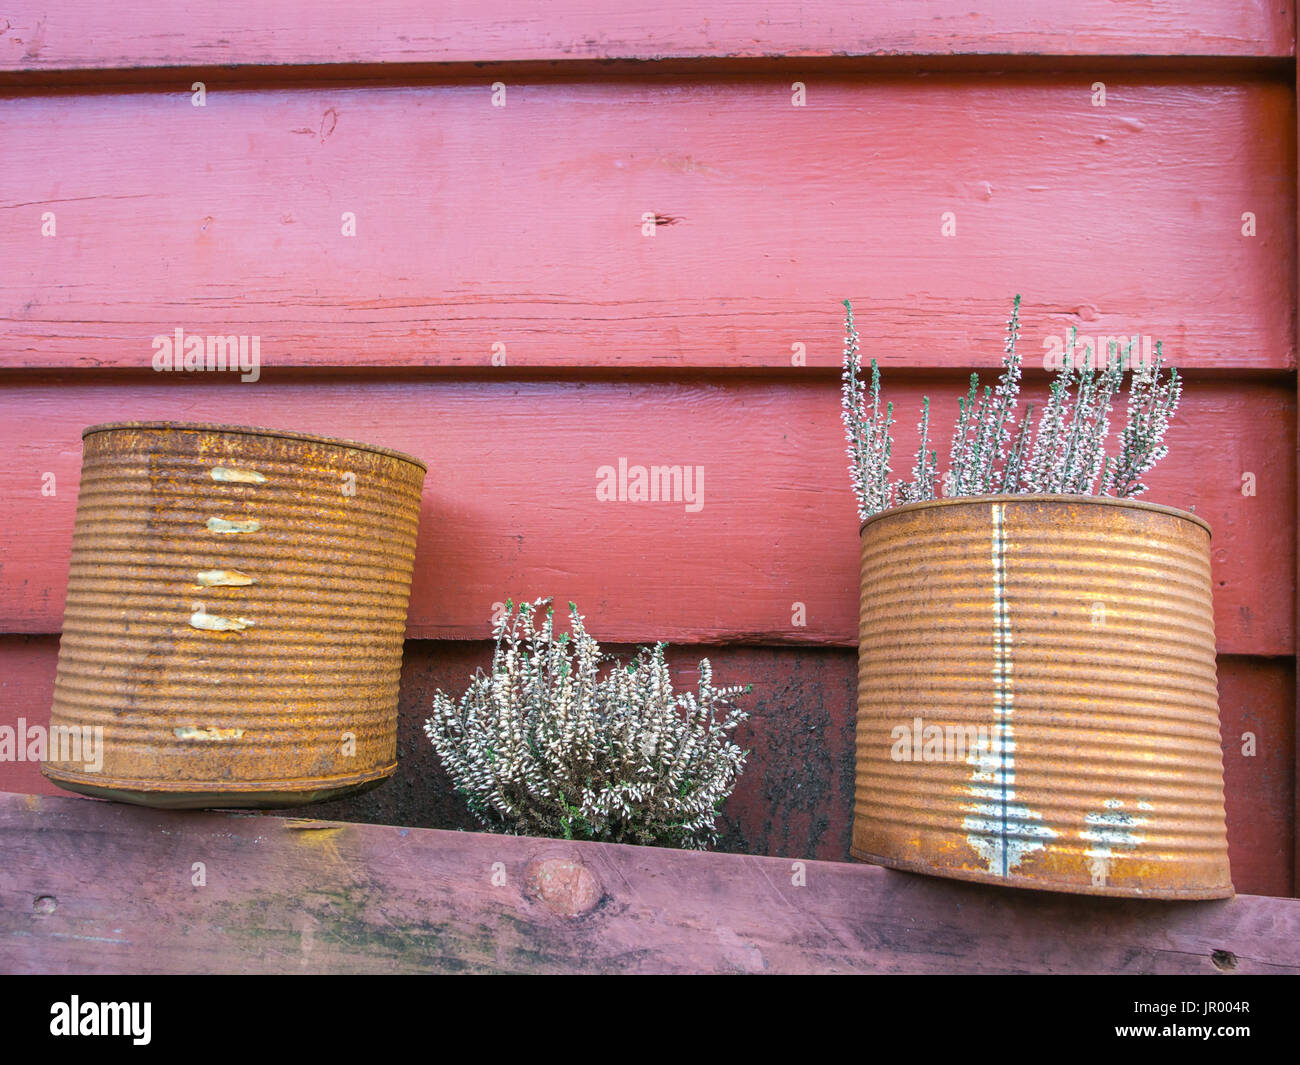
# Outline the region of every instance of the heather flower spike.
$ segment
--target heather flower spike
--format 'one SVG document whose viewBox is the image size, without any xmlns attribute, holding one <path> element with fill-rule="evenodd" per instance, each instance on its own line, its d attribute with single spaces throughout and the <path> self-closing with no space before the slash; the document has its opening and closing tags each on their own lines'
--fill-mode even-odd
<svg viewBox="0 0 1300 1065">
<path fill-rule="evenodd" d="M 1153 361 L 1134 368 L 1128 393 L 1126 419 L 1116 456 L 1107 456 L 1113 400 L 1121 392 L 1125 369 L 1134 351 L 1131 343 L 1121 357 L 1116 344 L 1103 356 L 1089 348 L 1076 357 L 1077 334 L 1072 330 L 1061 367 L 1052 381 L 1035 429 L 1032 404 L 1018 420 L 1021 362 L 1018 351 L 1020 295 L 1016 295 L 1008 324 L 1002 373 L 996 386 L 981 389 L 978 374 L 972 374 L 968 393 L 958 401 L 958 415 L 951 440 L 948 469 L 939 476 L 936 453 L 931 449 L 930 399 L 925 396 L 918 429 L 919 445 L 910 481 L 891 482 L 893 404 L 886 404 L 882 416 L 879 369 L 872 359 L 870 385 L 864 385 L 857 331 L 850 301 L 845 300 L 846 318 L 842 403 L 853 487 L 861 520 L 895 505 L 936 499 L 994 494 L 1093 494 L 1132 498 L 1147 490 L 1142 479 L 1167 452 L 1163 440 L 1181 399 L 1182 380 L 1174 368 L 1162 379 L 1162 346 L 1157 342 Z"/>
</svg>

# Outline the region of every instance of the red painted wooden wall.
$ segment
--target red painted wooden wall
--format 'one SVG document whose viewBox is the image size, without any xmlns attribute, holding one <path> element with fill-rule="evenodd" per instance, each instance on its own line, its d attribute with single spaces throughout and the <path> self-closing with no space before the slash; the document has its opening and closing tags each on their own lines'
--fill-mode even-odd
<svg viewBox="0 0 1300 1065">
<path fill-rule="evenodd" d="M 384 789 L 336 807 L 335 816 L 468 827 L 418 730 L 433 689 L 457 687 L 483 662 L 493 603 L 545 594 L 580 603 L 596 636 L 618 644 L 669 638 L 684 674 L 706 653 L 725 681 L 754 681 L 753 762 L 728 810 L 726 846 L 785 855 L 846 858 L 851 802 L 857 528 L 838 417 L 842 297 L 855 299 L 866 351 L 879 358 L 903 418 L 900 453 L 923 392 L 947 418 L 969 369 L 995 367 L 1012 294 L 1023 293 L 1026 364 L 1038 364 L 1063 335 L 1156 337 L 1187 375 L 1186 399 L 1147 499 L 1193 508 L 1211 522 L 1232 862 L 1239 891 L 1289 896 L 1295 888 L 1296 374 L 1295 4 L 1198 0 L 959 3 L 665 3 L 654 9 L 607 0 L 324 3 L 260 0 L 162 10 L 138 0 L 106 5 L 18 0 L 0 21 L 0 725 L 48 717 L 84 426 L 109 420 L 170 418 L 270 425 L 368 440 L 419 454 L 430 463 L 403 692 L 402 771 Z M 152 338 L 175 331 L 260 336 L 260 377 L 154 372 Z M 620 462 L 702 467 L 702 505 L 600 501 L 597 471 Z M 0 762 L 0 789 L 51 792 L 32 764 Z"/>
</svg>

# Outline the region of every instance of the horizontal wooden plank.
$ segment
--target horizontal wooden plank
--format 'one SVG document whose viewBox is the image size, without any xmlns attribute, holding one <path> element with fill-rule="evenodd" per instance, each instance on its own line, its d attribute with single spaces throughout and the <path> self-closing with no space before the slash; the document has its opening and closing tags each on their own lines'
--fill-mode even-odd
<svg viewBox="0 0 1300 1065">
<path fill-rule="evenodd" d="M 1300 901 L 1251 896 L 1210 903 L 1165 903 L 1058 896 L 931 879 L 853 863 L 826 863 L 331 822 L 263 816 L 163 813 L 86 800 L 4 795 L 0 797 L 0 970 L 25 973 L 564 972 L 617 973 L 1220 973 L 1300 973 Z"/>
<path fill-rule="evenodd" d="M 159 335 L 257 336 L 262 367 L 768 367 L 836 367 L 843 346 L 842 297 L 857 299 L 866 349 L 888 367 L 996 366 L 1012 294 L 1023 292 L 1025 359 L 1039 365 L 1068 335 L 1158 338 L 1177 365 L 1225 370 L 1294 370 L 1295 200 L 1292 86 L 1280 81 L 1117 79 L 1096 108 L 1089 76 L 808 78 L 806 107 L 793 107 L 790 78 L 543 80 L 507 86 L 506 107 L 492 106 L 491 74 L 468 81 L 385 87 L 213 91 L 195 108 L 184 76 L 173 91 L 30 96 L 5 100 L 6 156 L 0 195 L 0 367 L 150 367 Z"/>
<path fill-rule="evenodd" d="M 856 643 L 858 542 L 834 381 L 437 381 L 328 379 L 249 385 L 201 374 L 198 382 L 151 374 L 120 384 L 44 381 L 14 382 L 0 393 L 0 475 L 8 503 L 0 512 L 0 631 L 50 633 L 60 629 L 79 471 L 81 429 L 92 423 L 132 419 L 207 420 L 320 432 L 400 448 L 429 461 L 408 633 L 419 638 L 485 638 L 494 603 L 546 595 L 581 604 L 594 634 L 611 641 Z M 1291 385 L 1192 379 L 1169 441 L 1173 452 L 1151 478 L 1150 500 L 1196 509 L 1214 528 L 1213 567 L 1219 649 L 1223 653 L 1291 654 L 1294 627 L 1295 397 Z M 909 470 L 922 392 L 934 397 L 934 425 L 952 424 L 963 382 L 953 375 L 921 384 L 895 371 L 885 382 L 899 419 L 896 467 Z M 628 467 L 681 466 L 683 475 L 674 501 L 639 502 L 618 486 L 620 461 Z M 1245 473 L 1255 474 L 1255 496 L 1242 495 Z M 1026 384 L 1026 398 L 1045 391 L 1041 377 Z M 602 500 L 599 487 L 620 497 Z"/>
<path fill-rule="evenodd" d="M 377 0 L 363 7 L 338 0 L 231 1 L 213 9 L 162 6 L 131 0 L 108 7 L 88 2 L 53 4 L 39 0 L 20 0 L 7 8 L 0 37 L 0 68 L 17 70 L 295 64 L 444 63 L 727 57 L 996 53 L 1001 54 L 1227 55 L 1290 56 L 1294 45 L 1294 5 L 1289 1 L 1223 5 L 1204 0 L 1138 5 L 1110 0 L 1043 0 L 1035 5 L 985 4 L 978 10 L 954 0 L 911 5 L 875 0 L 846 5 L 777 0 L 758 6 L 738 0 L 716 0 L 704 5 L 675 0 L 652 10 L 614 0 L 565 0 L 559 3 L 512 3 L 507 0 Z"/>
<path fill-rule="evenodd" d="M 695 687 L 699 658 L 709 657 L 719 682 L 754 685 L 744 704 L 753 716 L 738 735 L 751 754 L 745 771 L 722 811 L 719 849 L 731 852 L 829 860 L 847 860 L 852 816 L 856 655 L 851 649 L 720 647 L 670 647 L 669 658 L 678 686 Z M 1230 858 L 1234 883 L 1243 894 L 1293 895 L 1294 669 L 1292 660 L 1220 656 L 1218 663 Z M 398 770 L 389 784 L 363 795 L 311 808 L 314 815 L 344 821 L 468 830 L 478 827 L 440 767 L 422 729 L 436 691 L 460 694 L 476 670 L 490 667 L 491 644 L 479 641 L 410 641 L 406 646 L 399 711 Z M 57 637 L 0 636 L 0 725 L 47 725 L 57 656 Z M 35 762 L 0 762 L 0 791 L 64 795 L 41 776 Z M 609 652 L 629 658 L 630 646 L 604 645 Z"/>
</svg>

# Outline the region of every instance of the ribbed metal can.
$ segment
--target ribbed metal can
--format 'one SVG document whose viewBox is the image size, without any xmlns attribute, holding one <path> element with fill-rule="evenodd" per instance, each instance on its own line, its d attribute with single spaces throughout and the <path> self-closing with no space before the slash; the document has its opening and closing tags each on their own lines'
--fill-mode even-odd
<svg viewBox="0 0 1300 1065">
<path fill-rule="evenodd" d="M 371 445 L 279 430 L 184 423 L 122 423 L 87 428 L 44 776 L 65 789 L 102 797 L 162 807 L 275 807 L 333 798 L 381 784 L 395 769 L 398 689 L 425 467 L 418 459 Z"/>
<path fill-rule="evenodd" d="M 859 675 L 853 856 L 879 864 L 942 876 L 1075 893 L 1165 899 L 1225 898 L 1233 894 L 1228 862 L 1211 591 L 1209 525 L 1193 514 L 1143 502 L 1083 496 L 1009 496 L 948 499 L 899 507 L 869 518 L 862 528 Z"/>
</svg>

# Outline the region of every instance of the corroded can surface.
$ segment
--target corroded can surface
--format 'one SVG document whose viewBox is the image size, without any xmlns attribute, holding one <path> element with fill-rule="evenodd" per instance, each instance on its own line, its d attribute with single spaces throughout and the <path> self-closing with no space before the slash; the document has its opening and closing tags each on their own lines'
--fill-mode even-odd
<svg viewBox="0 0 1300 1065">
<path fill-rule="evenodd" d="M 1152 504 L 1082 496 L 991 496 L 907 505 L 872 517 L 862 531 L 856 795 L 852 854 L 859 859 L 935 875 L 1078 893 L 1157 898 L 1230 897 L 1210 575 L 1210 528 L 1194 515 Z"/>
<path fill-rule="evenodd" d="M 395 769 L 398 686 L 425 467 L 419 460 L 369 445 L 268 429 L 165 423 L 131 423 L 87 428 L 67 596 L 44 775 L 68 790 L 157 806 L 280 806 L 331 798 L 377 785 Z"/>
</svg>

